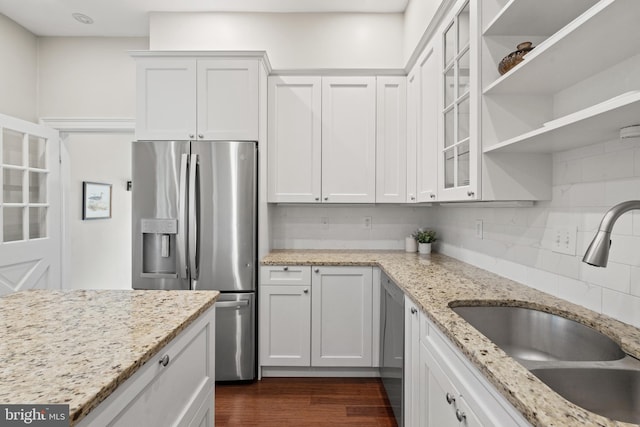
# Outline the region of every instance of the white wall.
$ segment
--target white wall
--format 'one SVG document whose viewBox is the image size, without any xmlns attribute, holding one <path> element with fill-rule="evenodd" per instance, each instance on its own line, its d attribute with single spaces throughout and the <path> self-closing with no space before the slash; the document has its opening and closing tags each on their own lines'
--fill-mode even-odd
<svg viewBox="0 0 640 427">
<path fill-rule="evenodd" d="M 38 48 L 37 37 L 5 16 L 0 13 L 0 56 L 3 60 L 0 69 L 0 113 L 35 122 L 37 115 L 37 70 Z"/>
<path fill-rule="evenodd" d="M 553 200 L 539 203 L 531 208 L 470 208 L 440 207 L 436 209 L 435 224 L 441 236 L 440 251 L 523 283 L 569 300 L 636 326 L 640 326 L 640 212 L 630 212 L 622 216 L 613 229 L 612 246 L 608 268 L 598 268 L 582 263 L 581 259 L 598 226 L 604 212 L 613 205 L 626 200 L 640 199 L 640 142 L 622 142 L 615 140 L 554 155 L 554 173 Z M 554 229 L 577 228 L 577 250 L 575 256 L 556 253 L 551 250 L 555 236 Z M 475 219 L 482 219 L 484 224 L 484 240 L 475 238 Z"/>
<path fill-rule="evenodd" d="M 40 84 L 39 117 L 118 117 L 135 118 L 135 62 L 128 54 L 128 50 L 146 50 L 149 42 L 146 38 L 100 38 L 46 37 L 39 40 L 39 78 Z"/>
<path fill-rule="evenodd" d="M 403 59 L 405 64 L 409 60 L 421 39 L 431 20 L 444 0 L 410 0 L 404 15 Z"/>
<path fill-rule="evenodd" d="M 69 282 L 63 284 L 66 289 L 131 289 L 131 192 L 126 191 L 126 182 L 131 179 L 131 142 L 134 134 L 73 133 L 68 135 L 64 141 L 70 163 L 69 178 L 69 189 L 66 208 L 69 217 L 67 222 L 70 247 Z M 106 183 L 112 184 L 112 219 L 82 220 L 82 181 Z"/>
<path fill-rule="evenodd" d="M 278 205 L 273 207 L 271 214 L 272 226 L 272 249 L 404 249 L 404 238 L 420 227 L 432 227 L 429 212 L 434 212 L 428 207 L 391 206 L 379 205 L 359 206 L 355 205 L 345 206 L 334 205 L 320 206 L 296 206 Z M 371 228 L 364 228 L 364 217 L 371 217 Z"/>
<path fill-rule="evenodd" d="M 150 50 L 266 50 L 274 69 L 361 68 L 403 68 L 405 64 L 401 47 L 403 42 L 403 14 L 326 13 L 322 14 L 291 13 L 285 14 L 252 13 L 152 13 L 150 19 Z"/>
</svg>

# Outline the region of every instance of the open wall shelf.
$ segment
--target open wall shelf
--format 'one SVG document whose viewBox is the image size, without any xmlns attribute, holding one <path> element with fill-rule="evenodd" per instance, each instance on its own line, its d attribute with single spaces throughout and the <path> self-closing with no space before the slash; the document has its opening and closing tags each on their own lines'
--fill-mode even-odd
<svg viewBox="0 0 640 427">
<path fill-rule="evenodd" d="M 566 150 L 618 138 L 620 129 L 627 126 L 640 124 L 640 91 L 632 91 L 560 118 L 548 122 L 539 128 L 483 149 L 483 153 L 500 152 L 548 153 Z"/>
<path fill-rule="evenodd" d="M 598 0 L 538 0 L 534 1 L 522 0 L 510 0 L 491 22 L 484 28 L 484 36 L 518 36 L 522 35 L 531 36 L 550 36 L 559 30 L 575 18 L 597 3 Z"/>
<path fill-rule="evenodd" d="M 640 27 L 637 13 L 629 13 L 638 9 L 638 0 L 602 0 L 539 45 L 525 57 L 524 61 L 486 87 L 484 91 L 484 95 L 501 94 L 553 94 L 609 67 L 631 56 L 637 55 L 640 44 Z M 536 7 L 540 2 L 526 2 L 530 5 L 525 7 L 522 1 L 512 0 L 487 29 L 488 32 L 516 31 L 508 28 L 516 18 L 499 17 L 517 12 L 524 13 L 524 9 Z M 527 24 L 522 20 L 519 33 L 523 35 Z M 557 2 L 561 5 L 564 6 L 565 0 Z M 535 21 L 527 17 L 526 21 Z"/>
</svg>

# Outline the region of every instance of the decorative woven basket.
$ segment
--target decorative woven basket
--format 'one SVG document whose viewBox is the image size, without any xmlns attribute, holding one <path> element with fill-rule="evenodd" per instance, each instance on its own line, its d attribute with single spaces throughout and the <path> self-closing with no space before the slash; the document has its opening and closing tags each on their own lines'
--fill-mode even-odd
<svg viewBox="0 0 640 427">
<path fill-rule="evenodd" d="M 533 49 L 532 43 L 527 41 L 528 42 L 523 42 L 517 45 L 517 50 L 509 54 L 501 60 L 498 66 L 498 70 L 501 75 L 505 74 L 507 72 L 518 64 L 523 61 L 525 55 Z"/>
</svg>

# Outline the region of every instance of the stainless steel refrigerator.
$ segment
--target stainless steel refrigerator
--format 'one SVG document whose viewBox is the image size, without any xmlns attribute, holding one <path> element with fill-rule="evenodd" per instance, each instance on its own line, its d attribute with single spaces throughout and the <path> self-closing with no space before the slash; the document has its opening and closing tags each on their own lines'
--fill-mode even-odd
<svg viewBox="0 0 640 427">
<path fill-rule="evenodd" d="M 242 141 L 134 141 L 132 155 L 133 182 L 132 191 L 133 222 L 132 281 L 134 289 L 217 290 L 222 293 L 216 305 L 216 381 L 253 380 L 256 373 L 256 333 L 257 189 L 257 143 Z"/>
</svg>

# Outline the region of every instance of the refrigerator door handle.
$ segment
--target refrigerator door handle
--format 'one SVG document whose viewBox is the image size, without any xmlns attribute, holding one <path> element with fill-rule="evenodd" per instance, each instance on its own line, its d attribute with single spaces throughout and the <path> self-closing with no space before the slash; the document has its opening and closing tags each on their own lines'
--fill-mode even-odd
<svg viewBox="0 0 640 427">
<path fill-rule="evenodd" d="M 219 301 L 215 303 L 216 308 L 238 308 L 242 307 L 249 306 L 249 300 L 242 300 L 238 301 Z"/>
<path fill-rule="evenodd" d="M 200 194 L 199 169 L 198 154 L 190 154 L 189 187 L 189 231 L 188 235 L 189 239 L 188 243 L 189 247 L 189 262 L 191 278 L 192 282 L 198 279 L 199 273 L 199 251 L 198 232 L 200 215 L 199 214 Z"/>
<path fill-rule="evenodd" d="M 186 280 L 188 277 L 188 269 L 186 259 L 187 253 L 186 238 L 188 231 L 187 221 L 185 217 L 187 206 L 187 176 L 189 167 L 188 154 L 182 154 L 181 157 L 180 167 L 179 190 L 178 223 L 179 229 L 177 235 L 178 257 L 178 263 L 179 277 Z"/>
</svg>

